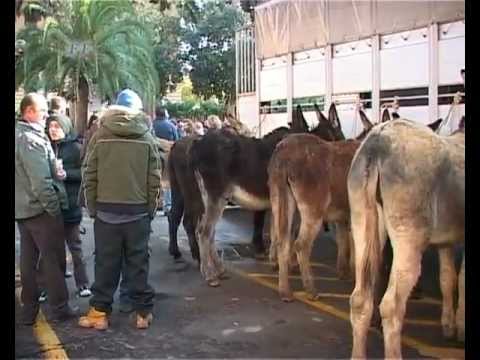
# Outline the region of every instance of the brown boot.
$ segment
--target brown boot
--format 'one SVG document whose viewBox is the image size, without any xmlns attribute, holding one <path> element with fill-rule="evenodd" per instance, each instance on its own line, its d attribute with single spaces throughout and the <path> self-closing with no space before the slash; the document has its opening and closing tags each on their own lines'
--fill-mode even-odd
<svg viewBox="0 0 480 360">
<path fill-rule="evenodd" d="M 150 325 L 153 319 L 153 315 L 150 313 L 145 316 L 143 316 L 138 313 L 136 315 L 136 325 L 137 329 L 147 329 Z"/>
<path fill-rule="evenodd" d="M 104 312 L 98 311 L 94 308 L 92 306 L 86 316 L 81 316 L 78 323 L 80 327 L 90 328 L 94 328 L 97 330 L 106 330 L 108 327 L 108 323 L 107 314 Z"/>
</svg>

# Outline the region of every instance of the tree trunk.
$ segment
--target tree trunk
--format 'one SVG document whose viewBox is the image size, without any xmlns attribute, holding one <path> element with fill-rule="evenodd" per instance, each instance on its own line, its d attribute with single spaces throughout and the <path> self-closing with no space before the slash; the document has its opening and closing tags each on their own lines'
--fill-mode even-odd
<svg viewBox="0 0 480 360">
<path fill-rule="evenodd" d="M 75 127 L 77 134 L 83 136 L 84 132 L 85 132 L 88 119 L 89 91 L 88 83 L 83 76 L 80 76 L 79 81 L 78 92 L 76 100 L 75 113 Z"/>
</svg>

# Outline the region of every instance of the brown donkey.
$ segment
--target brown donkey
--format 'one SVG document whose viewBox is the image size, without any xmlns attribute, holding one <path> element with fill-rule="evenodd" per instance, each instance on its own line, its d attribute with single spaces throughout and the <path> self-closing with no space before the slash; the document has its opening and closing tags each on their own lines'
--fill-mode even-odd
<svg viewBox="0 0 480 360">
<path fill-rule="evenodd" d="M 323 222 L 334 222 L 336 226 L 336 240 L 338 249 L 337 268 L 340 278 L 346 278 L 353 269 L 353 257 L 350 253 L 350 218 L 346 180 L 351 161 L 360 144 L 360 140 L 352 140 L 328 142 L 309 134 L 298 134 L 288 136 L 278 144 L 271 158 L 268 169 L 270 198 L 272 209 L 271 245 L 270 255 L 273 262 L 278 255 L 279 273 L 279 292 L 283 301 L 292 301 L 288 278 L 290 256 L 296 253 L 304 287 L 311 299 L 316 297 L 316 291 L 310 268 L 310 257 L 313 243 L 319 232 Z M 300 230 L 294 242 L 292 230 L 294 215 L 297 209 L 300 216 Z M 367 132 L 373 125 L 360 109 L 361 119 Z"/>
<path fill-rule="evenodd" d="M 460 130 L 450 136 L 439 136 L 425 126 L 402 119 L 398 119 L 375 127 L 366 138 L 354 157 L 348 177 L 348 189 L 351 212 L 351 222 L 355 251 L 356 284 L 350 300 L 353 335 L 352 358 L 365 358 L 367 335 L 374 306 L 374 289 L 382 257 L 382 251 L 388 234 L 393 250 L 393 262 L 387 290 L 380 304 L 384 338 L 386 358 L 401 358 L 401 334 L 408 296 L 420 276 L 422 255 L 428 244 L 439 245 L 440 279 L 443 298 L 442 323 L 444 335 L 452 337 L 457 329 L 457 339 L 464 341 L 464 275 L 465 259 L 463 258 L 458 284 L 459 298 L 456 316 L 453 307 L 453 296 L 457 281 L 452 248 L 454 243 L 464 243 L 465 167 L 465 142 L 464 132 Z"/>
<path fill-rule="evenodd" d="M 244 136 L 212 132 L 193 142 L 189 151 L 189 167 L 193 172 L 202 202 L 203 209 L 196 224 L 195 235 L 199 245 L 200 267 L 201 272 L 210 286 L 219 286 L 225 271 L 223 264 L 216 251 L 215 238 L 215 225 L 221 217 L 226 203 L 228 199 L 247 209 L 259 211 L 270 209 L 269 193 L 267 181 L 267 170 L 268 164 L 275 147 L 281 139 L 277 136 L 266 136 L 262 139 L 248 138 Z M 335 140 L 342 131 L 328 121 L 324 122 L 325 116 L 317 113 L 319 124 L 310 133 L 329 140 Z M 288 133 L 303 132 L 309 131 L 299 105 L 293 120 L 302 126 L 293 124 Z M 286 131 L 282 133 L 283 137 L 287 135 Z"/>
</svg>

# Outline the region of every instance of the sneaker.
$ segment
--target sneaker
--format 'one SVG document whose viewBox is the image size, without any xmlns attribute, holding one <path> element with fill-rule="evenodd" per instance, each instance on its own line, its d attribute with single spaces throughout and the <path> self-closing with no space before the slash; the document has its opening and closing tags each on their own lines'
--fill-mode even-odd
<svg viewBox="0 0 480 360">
<path fill-rule="evenodd" d="M 80 317 L 78 324 L 80 327 L 89 328 L 93 328 L 97 330 L 105 330 L 109 327 L 107 315 L 105 312 L 97 311 L 95 308 L 91 307 L 87 315 Z"/>
<path fill-rule="evenodd" d="M 143 316 L 137 313 L 136 318 L 136 328 L 139 329 L 147 329 L 150 325 L 153 319 L 153 315 L 150 313 L 145 316 Z"/>
<path fill-rule="evenodd" d="M 44 303 L 47 299 L 47 295 L 46 291 L 41 291 L 40 296 L 39 294 L 38 302 L 40 303 Z"/>
<path fill-rule="evenodd" d="M 64 276 L 66 277 L 64 278 L 69 278 L 73 276 L 72 272 L 68 270 L 66 271 Z"/>
<path fill-rule="evenodd" d="M 91 291 L 88 287 L 88 286 L 85 285 L 80 287 L 78 293 L 80 297 L 90 297 L 92 295 Z"/>
</svg>

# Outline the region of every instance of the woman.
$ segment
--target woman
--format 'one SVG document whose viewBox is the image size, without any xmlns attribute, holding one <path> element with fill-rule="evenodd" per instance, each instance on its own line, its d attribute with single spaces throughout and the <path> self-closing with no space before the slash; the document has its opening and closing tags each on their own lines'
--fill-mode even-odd
<svg viewBox="0 0 480 360">
<path fill-rule="evenodd" d="M 54 115 L 47 118 L 47 132 L 52 144 L 56 157 L 60 161 L 57 165 L 63 169 L 65 186 L 68 195 L 69 209 L 62 212 L 64 222 L 65 236 L 68 247 L 72 255 L 74 270 L 74 276 L 79 296 L 84 297 L 90 296 L 89 281 L 86 272 L 82 249 L 82 244 L 80 236 L 80 225 L 82 218 L 82 211 L 77 201 L 81 180 L 81 146 L 77 138 L 73 133 L 73 126 L 68 118 Z"/>
</svg>

